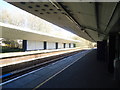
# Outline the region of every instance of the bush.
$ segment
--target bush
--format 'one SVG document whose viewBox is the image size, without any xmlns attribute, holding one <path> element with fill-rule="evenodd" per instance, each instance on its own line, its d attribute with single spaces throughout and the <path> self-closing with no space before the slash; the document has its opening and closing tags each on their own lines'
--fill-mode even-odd
<svg viewBox="0 0 120 90">
<path fill-rule="evenodd" d="M 17 48 L 12 48 L 4 46 L 5 47 L 0 47 L 0 51 L 1 53 L 12 52 L 20 52 L 24 50 Z"/>
</svg>

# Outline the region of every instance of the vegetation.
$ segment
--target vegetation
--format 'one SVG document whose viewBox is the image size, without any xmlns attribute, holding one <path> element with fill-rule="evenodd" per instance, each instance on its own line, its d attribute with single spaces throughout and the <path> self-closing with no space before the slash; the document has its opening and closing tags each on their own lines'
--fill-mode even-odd
<svg viewBox="0 0 120 90">
<path fill-rule="evenodd" d="M 22 44 L 21 40 L 13 40 L 1 38 L 0 41 L 0 53 L 11 52 L 17 52 L 22 51 Z"/>
<path fill-rule="evenodd" d="M 18 48 L 13 48 L 5 46 L 0 46 L 0 53 L 13 52 L 17 52 L 24 51 L 22 49 Z"/>
</svg>

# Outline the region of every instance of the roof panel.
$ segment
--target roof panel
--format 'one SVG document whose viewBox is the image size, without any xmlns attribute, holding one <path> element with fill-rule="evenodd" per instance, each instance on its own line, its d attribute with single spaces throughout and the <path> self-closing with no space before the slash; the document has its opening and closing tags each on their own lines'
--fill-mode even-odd
<svg viewBox="0 0 120 90">
<path fill-rule="evenodd" d="M 108 23 L 112 16 L 115 8 L 115 4 L 117 3 L 109 2 L 101 2 L 97 3 L 98 7 L 98 14 L 96 11 L 96 4 L 93 2 L 52 2 L 54 3 L 46 2 L 36 2 L 32 3 L 28 2 L 23 3 L 17 2 L 9 2 L 12 4 L 35 15 L 52 23 L 57 25 L 74 33 L 88 40 L 92 41 L 96 40 L 96 41 L 100 39 L 100 38 L 104 38 L 104 35 L 102 35 L 96 39 L 96 37 L 98 34 L 93 32 L 93 35 L 91 31 L 86 32 L 88 33 L 83 33 L 81 30 L 81 28 L 78 28 L 78 24 L 82 26 L 85 26 L 87 30 L 88 28 L 95 31 L 105 33 L 105 31 L 104 31 L 106 27 L 109 23 Z M 115 18 L 109 27 L 110 28 L 115 25 L 111 25 L 114 24 L 115 24 Z M 108 34 L 110 29 L 109 29 L 107 33 Z M 99 28 L 96 26 L 99 25 Z M 92 40 L 93 37 L 94 40 Z M 62 4 L 62 8 L 61 6 Z M 113 17 L 115 17 L 114 15 Z M 77 24 L 76 23 L 77 21 Z M 91 37 L 92 35 L 92 38 Z"/>
</svg>

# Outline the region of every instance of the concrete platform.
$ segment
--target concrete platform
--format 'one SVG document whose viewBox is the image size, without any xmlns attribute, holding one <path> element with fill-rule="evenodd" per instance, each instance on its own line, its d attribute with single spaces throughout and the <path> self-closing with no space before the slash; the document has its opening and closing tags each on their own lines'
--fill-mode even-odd
<svg viewBox="0 0 120 90">
<path fill-rule="evenodd" d="M 107 64 L 103 62 L 97 61 L 96 56 L 96 50 L 88 50 L 76 54 L 67 58 L 61 60 L 51 64 L 40 69 L 32 72 L 26 75 L 21 76 L 18 78 L 14 80 L 7 83 L 4 83 L 3 88 L 30 88 L 34 89 L 47 88 L 118 88 L 120 87 L 118 83 L 114 80 L 113 75 L 107 72 Z"/>
<path fill-rule="evenodd" d="M 46 53 L 58 51 L 63 51 L 68 50 L 79 49 L 81 48 L 62 48 L 64 49 L 60 49 L 48 50 L 41 50 L 33 51 L 19 52 L 14 52 L 4 53 L 0 53 L 0 59 L 5 58 L 13 57 L 20 56 L 28 55 L 42 53 Z M 87 49 L 89 48 L 84 48 Z"/>
<path fill-rule="evenodd" d="M 59 74 L 55 77 L 50 80 L 40 87 L 41 88 L 120 88 L 120 86 L 116 80 L 115 82 L 113 75 L 109 73 L 108 74 L 107 68 L 107 64 L 103 62 L 97 61 L 96 54 L 96 50 L 94 50 L 88 54 L 80 60 L 79 60 L 72 65 L 61 73 Z"/>
<path fill-rule="evenodd" d="M 81 52 L 66 58 L 60 60 L 55 62 L 56 63 L 52 63 L 44 67 L 31 72 L 23 75 L 16 78 L 3 83 L 3 84 L 0 84 L 1 85 L 4 87 L 2 88 L 34 88 L 38 85 L 46 80 L 52 76 L 65 68 L 71 64 L 72 64 L 77 61 L 77 60 L 81 58 L 89 52 L 90 51 L 83 51 Z"/>
<path fill-rule="evenodd" d="M 34 51 L 22 52 L 8 53 L 4 53 L 0 54 L 2 57 L 0 60 L 0 67 L 9 66 L 7 65 L 12 65 L 16 64 L 30 61 L 43 58 L 57 55 L 67 53 L 77 51 L 82 49 L 79 48 L 66 48 L 68 49 L 63 49 L 49 50 Z"/>
</svg>

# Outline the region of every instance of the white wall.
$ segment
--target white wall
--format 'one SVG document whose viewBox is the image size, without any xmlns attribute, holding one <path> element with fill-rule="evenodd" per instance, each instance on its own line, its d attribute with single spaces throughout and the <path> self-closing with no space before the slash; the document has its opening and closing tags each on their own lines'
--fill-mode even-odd
<svg viewBox="0 0 120 90">
<path fill-rule="evenodd" d="M 35 50 L 44 49 L 44 43 L 39 41 L 35 41 L 27 40 L 27 50 Z M 56 49 L 56 43 L 54 42 L 47 42 L 47 48 L 45 49 Z M 58 49 L 60 49 L 64 48 L 64 44 L 63 43 L 59 43 L 58 41 Z M 66 43 L 65 48 L 69 48 L 69 43 Z M 72 42 L 71 44 L 71 48 L 75 47 L 74 46 Z"/>
<path fill-rule="evenodd" d="M 74 46 L 73 42 L 72 44 L 71 42 L 71 48 L 75 47 Z"/>
<path fill-rule="evenodd" d="M 58 49 L 59 49 L 64 47 L 63 43 L 58 43 Z"/>
<path fill-rule="evenodd" d="M 34 43 L 36 42 L 32 41 L 27 41 L 27 50 L 33 50 L 35 48 L 35 44 Z"/>
<path fill-rule="evenodd" d="M 27 40 L 27 50 L 34 50 L 43 49 L 43 42 L 37 41 L 33 41 Z"/>
<path fill-rule="evenodd" d="M 56 45 L 55 42 L 47 42 L 47 49 L 56 49 Z"/>
<path fill-rule="evenodd" d="M 44 49 L 44 43 L 39 41 L 40 42 L 36 41 L 36 49 Z"/>
<path fill-rule="evenodd" d="M 69 48 L 69 43 L 66 43 L 66 44 L 65 48 Z"/>
</svg>

